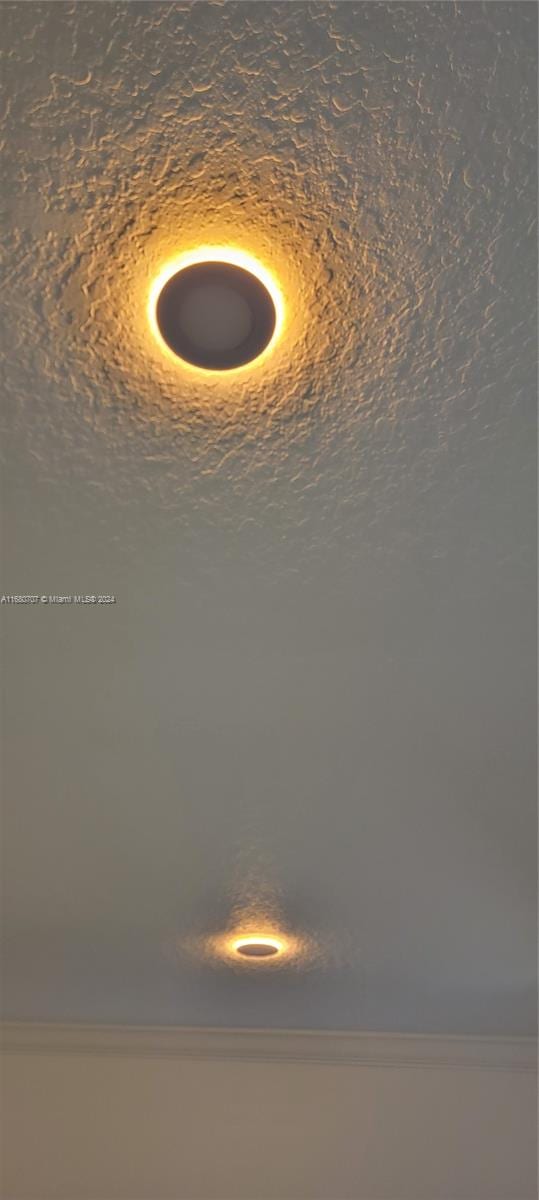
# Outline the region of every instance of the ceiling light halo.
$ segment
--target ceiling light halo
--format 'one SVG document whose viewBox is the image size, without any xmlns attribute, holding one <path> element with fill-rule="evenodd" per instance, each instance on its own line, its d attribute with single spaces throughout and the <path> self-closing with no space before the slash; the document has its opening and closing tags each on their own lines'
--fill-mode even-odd
<svg viewBox="0 0 539 1200">
<path fill-rule="evenodd" d="M 283 330 L 285 311 L 283 295 L 274 274 L 251 254 L 236 248 L 208 245 L 183 253 L 164 265 L 152 283 L 148 297 L 147 316 L 151 331 L 163 354 L 177 366 L 204 376 L 231 375 L 259 366 L 272 351 Z"/>
</svg>

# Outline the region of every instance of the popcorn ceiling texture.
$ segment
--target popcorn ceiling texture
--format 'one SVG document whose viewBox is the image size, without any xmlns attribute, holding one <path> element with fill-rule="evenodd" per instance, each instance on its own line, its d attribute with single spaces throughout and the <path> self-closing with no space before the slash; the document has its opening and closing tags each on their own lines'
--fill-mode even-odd
<svg viewBox="0 0 539 1200">
<path fill-rule="evenodd" d="M 252 4 L 30 4 L 4 5 L 7 29 L 5 130 L 11 230 L 7 296 L 9 387 L 16 422 L 38 463 L 61 470 L 66 455 L 87 480 L 132 505 L 134 468 L 142 490 L 188 524 L 193 512 L 232 526 L 269 515 L 283 533 L 300 521 L 328 533 L 346 533 L 347 518 L 363 513 L 366 525 L 414 491 L 453 487 L 453 471 L 459 469 L 463 484 L 478 441 L 508 445 L 529 364 L 514 348 L 530 338 L 533 279 L 528 202 L 533 174 L 533 80 L 526 69 L 536 17 L 532 5 Z M 192 243 L 229 240 L 260 254 L 282 280 L 290 313 L 289 330 L 267 368 L 238 382 L 197 382 L 164 360 L 150 338 L 145 313 L 147 290 L 161 263 Z M 230 495 L 223 508 L 223 481 Z"/>
<path fill-rule="evenodd" d="M 535 5 L 520 3 L 232 3 L 22 3 L 4 5 L 5 318 L 3 339 L 8 533 L 3 591 L 115 591 L 118 605 L 81 626 L 80 611 L 11 613 L 11 785 L 12 1015 L 224 1023 L 321 1024 L 525 1032 L 533 1021 L 533 737 L 530 724 L 532 614 L 534 386 Z M 264 365 L 235 379 L 197 379 L 162 356 L 147 327 L 149 285 L 168 258 L 199 244 L 223 242 L 256 254 L 280 278 L 289 314 L 282 340 Z M 203 976 L 183 976 L 183 1009 L 160 957 L 162 937 L 227 928 L 224 897 L 238 854 L 269 861 L 297 936 L 351 941 L 345 989 L 336 947 L 319 994 L 272 982 L 269 1001 L 251 990 L 206 994 Z M 97 957 L 91 981 L 80 969 L 87 945 Z M 66 917 L 76 887 L 81 934 Z"/>
</svg>

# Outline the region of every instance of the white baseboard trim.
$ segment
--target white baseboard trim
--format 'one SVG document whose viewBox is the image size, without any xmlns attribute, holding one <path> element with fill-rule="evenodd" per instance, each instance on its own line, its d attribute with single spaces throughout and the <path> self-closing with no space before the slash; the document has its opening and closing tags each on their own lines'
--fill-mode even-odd
<svg viewBox="0 0 539 1200">
<path fill-rule="evenodd" d="M 13 1054 L 79 1054 L 254 1062 L 286 1062 L 365 1066 L 370 1067 L 469 1068 L 534 1072 L 537 1067 L 537 1042 L 534 1038 L 418 1035 L 309 1030 L 232 1029 L 66 1024 L 36 1024 L 28 1022 L 6 1022 L 0 1025 L 2 1052 Z"/>
</svg>

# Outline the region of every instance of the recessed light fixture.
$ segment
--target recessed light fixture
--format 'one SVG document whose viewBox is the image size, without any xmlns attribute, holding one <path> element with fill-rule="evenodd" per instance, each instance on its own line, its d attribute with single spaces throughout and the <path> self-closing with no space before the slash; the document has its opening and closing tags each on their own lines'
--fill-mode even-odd
<svg viewBox="0 0 539 1200">
<path fill-rule="evenodd" d="M 204 247 L 168 264 L 155 281 L 151 289 L 148 312 L 151 328 L 162 349 L 177 362 L 199 370 L 215 372 L 233 371 L 253 364 L 267 353 L 281 329 L 283 318 L 283 304 L 281 294 L 271 274 L 249 254 L 220 247 Z"/>
<path fill-rule="evenodd" d="M 281 940 L 273 937 L 253 935 L 236 939 L 233 945 L 233 949 L 235 953 L 245 958 L 254 959 L 263 959 L 276 956 L 281 953 L 284 947 Z"/>
</svg>

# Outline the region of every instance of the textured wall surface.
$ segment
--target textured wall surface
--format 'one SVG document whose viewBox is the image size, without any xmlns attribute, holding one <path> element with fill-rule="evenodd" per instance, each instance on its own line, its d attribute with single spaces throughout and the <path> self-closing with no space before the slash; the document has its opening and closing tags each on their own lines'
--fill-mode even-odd
<svg viewBox="0 0 539 1200">
<path fill-rule="evenodd" d="M 234 3 L 50 3 L 4 4 L 5 317 L 4 322 L 4 592 L 115 593 L 115 607 L 5 607 L 5 1015 L 24 1018 L 526 1033 L 535 1025 L 535 857 L 533 693 L 535 8 L 532 4 Z M 232 243 L 261 257 L 280 279 L 288 311 L 283 337 L 263 366 L 234 380 L 199 380 L 163 358 L 147 327 L 146 302 L 151 280 L 174 253 L 207 242 Z M 234 907 L 259 896 L 320 951 L 308 967 L 257 977 L 197 959 L 196 944 L 225 928 Z"/>
</svg>

